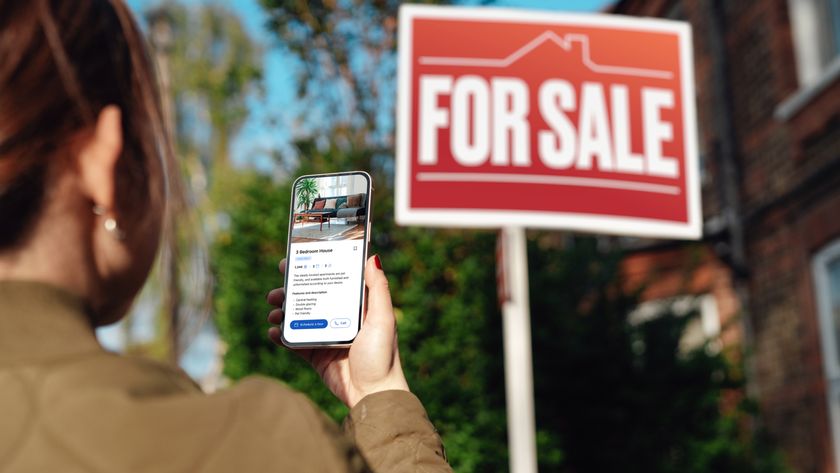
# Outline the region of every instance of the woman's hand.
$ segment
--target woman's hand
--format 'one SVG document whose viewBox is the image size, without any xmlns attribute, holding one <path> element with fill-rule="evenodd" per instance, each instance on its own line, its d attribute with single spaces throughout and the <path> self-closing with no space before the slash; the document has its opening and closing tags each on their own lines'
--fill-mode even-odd
<svg viewBox="0 0 840 473">
<path fill-rule="evenodd" d="M 396 323 L 387 281 L 377 254 L 367 260 L 365 271 L 365 281 L 368 291 L 368 301 L 361 330 L 350 348 L 324 348 L 292 349 L 313 366 L 330 390 L 350 408 L 367 395 L 386 390 L 409 390 L 401 367 L 397 342 Z M 273 324 L 282 325 L 284 316 L 281 307 L 286 296 L 282 287 L 269 292 L 267 299 L 270 304 L 279 307 L 269 312 L 268 321 Z M 268 333 L 271 340 L 282 347 L 280 327 L 271 327 Z M 285 259 L 279 265 L 282 273 L 285 269 Z"/>
</svg>

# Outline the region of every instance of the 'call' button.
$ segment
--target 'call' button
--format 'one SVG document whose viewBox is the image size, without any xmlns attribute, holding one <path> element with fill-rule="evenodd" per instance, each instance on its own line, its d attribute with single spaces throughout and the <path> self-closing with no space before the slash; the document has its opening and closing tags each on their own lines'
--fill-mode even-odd
<svg viewBox="0 0 840 473">
<path fill-rule="evenodd" d="M 291 329 L 322 329 L 327 327 L 327 320 L 323 319 L 312 319 L 310 320 L 296 320 L 291 322 L 290 325 Z"/>
<path fill-rule="evenodd" d="M 347 318 L 337 318 L 331 320 L 331 327 L 336 328 L 349 328 L 351 323 L 351 320 Z"/>
</svg>

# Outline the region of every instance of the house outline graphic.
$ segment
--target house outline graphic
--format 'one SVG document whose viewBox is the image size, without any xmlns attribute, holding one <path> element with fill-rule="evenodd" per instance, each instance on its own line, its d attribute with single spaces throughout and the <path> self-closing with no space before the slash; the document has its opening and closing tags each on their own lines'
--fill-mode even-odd
<svg viewBox="0 0 840 473">
<path fill-rule="evenodd" d="M 598 64 L 591 57 L 589 37 L 583 34 L 571 33 L 562 37 L 551 30 L 547 30 L 506 57 L 502 58 L 441 57 L 437 56 L 422 56 L 418 58 L 419 65 L 500 68 L 506 68 L 526 56 L 544 43 L 551 42 L 565 50 L 570 51 L 574 43 L 579 43 L 581 47 L 581 59 L 584 65 L 594 72 L 603 74 L 620 75 L 670 80 L 674 78 L 672 71 Z"/>
</svg>

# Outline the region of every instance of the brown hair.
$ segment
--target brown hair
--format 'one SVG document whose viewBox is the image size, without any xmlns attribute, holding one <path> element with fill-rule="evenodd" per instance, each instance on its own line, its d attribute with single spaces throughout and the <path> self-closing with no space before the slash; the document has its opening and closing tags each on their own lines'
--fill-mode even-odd
<svg viewBox="0 0 840 473">
<path fill-rule="evenodd" d="M 117 162 L 116 209 L 118 215 L 133 207 L 142 206 L 151 199 L 164 198 L 166 173 L 171 163 L 170 142 L 165 129 L 154 71 L 142 36 L 130 12 L 122 0 L 0 0 L 0 250 L 19 244 L 24 240 L 43 204 L 46 193 L 45 180 L 51 167 L 69 164 L 66 150 L 75 135 L 94 126 L 99 112 L 107 105 L 116 105 L 122 110 L 123 154 Z M 163 173 L 164 179 L 150 179 L 151 173 Z M 131 215 L 141 214 L 136 209 Z"/>
</svg>

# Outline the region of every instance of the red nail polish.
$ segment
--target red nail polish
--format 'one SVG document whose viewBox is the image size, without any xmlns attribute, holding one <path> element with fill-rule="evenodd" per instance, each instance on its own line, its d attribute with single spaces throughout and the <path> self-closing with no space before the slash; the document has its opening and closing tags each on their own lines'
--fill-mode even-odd
<svg viewBox="0 0 840 473">
<path fill-rule="evenodd" d="M 375 256 L 374 254 L 374 262 L 377 268 L 381 270 L 382 270 L 382 266 L 381 261 L 377 253 Z"/>
</svg>

